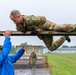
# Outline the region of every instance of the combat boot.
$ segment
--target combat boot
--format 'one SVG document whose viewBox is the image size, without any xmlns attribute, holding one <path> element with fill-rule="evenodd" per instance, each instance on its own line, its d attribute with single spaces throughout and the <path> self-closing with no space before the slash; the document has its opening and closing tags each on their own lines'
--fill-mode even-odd
<svg viewBox="0 0 76 75">
<path fill-rule="evenodd" d="M 69 36 L 65 36 L 66 40 L 69 42 L 71 42 L 71 40 Z"/>
<path fill-rule="evenodd" d="M 36 70 L 36 67 L 32 67 L 32 70 Z"/>
</svg>

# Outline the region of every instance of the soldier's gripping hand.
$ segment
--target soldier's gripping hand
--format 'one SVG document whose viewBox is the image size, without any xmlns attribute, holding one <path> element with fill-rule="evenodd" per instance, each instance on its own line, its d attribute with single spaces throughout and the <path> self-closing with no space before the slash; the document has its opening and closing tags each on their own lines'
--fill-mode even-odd
<svg viewBox="0 0 76 75">
<path fill-rule="evenodd" d="M 11 35 L 11 31 L 9 30 L 7 30 L 2 34 L 6 37 L 10 37 Z"/>
<path fill-rule="evenodd" d="M 28 32 L 26 31 L 28 30 L 24 27 L 22 27 L 18 30 L 24 33 Z"/>
<path fill-rule="evenodd" d="M 35 30 L 35 29 L 34 27 L 31 32 L 32 35 L 35 35 L 39 32 Z"/>
</svg>

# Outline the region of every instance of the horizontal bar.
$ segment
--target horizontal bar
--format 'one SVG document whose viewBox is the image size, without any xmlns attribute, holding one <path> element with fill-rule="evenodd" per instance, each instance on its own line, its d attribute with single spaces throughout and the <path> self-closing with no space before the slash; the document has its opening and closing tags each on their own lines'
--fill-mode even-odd
<svg viewBox="0 0 76 75">
<path fill-rule="evenodd" d="M 52 35 L 57 36 L 65 35 L 76 36 L 76 32 L 69 32 L 71 33 L 67 32 L 61 32 L 49 31 L 43 31 L 39 33 L 36 34 L 41 35 L 48 35 L 48 34 Z M 12 36 L 27 36 L 25 35 L 32 36 L 37 36 L 35 35 L 31 35 L 31 31 L 26 31 L 28 32 L 24 33 L 17 31 L 12 31 L 11 37 Z M 5 31 L 0 31 L 0 36 L 3 36 L 3 32 Z"/>
</svg>

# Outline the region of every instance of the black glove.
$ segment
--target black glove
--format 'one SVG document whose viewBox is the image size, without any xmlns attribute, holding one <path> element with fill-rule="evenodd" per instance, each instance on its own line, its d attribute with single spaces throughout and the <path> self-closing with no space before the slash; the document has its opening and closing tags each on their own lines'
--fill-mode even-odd
<svg viewBox="0 0 76 75">
<path fill-rule="evenodd" d="M 31 34 L 33 35 L 35 35 L 39 32 L 34 29 L 36 28 L 33 28 Z"/>
<path fill-rule="evenodd" d="M 26 33 L 27 29 L 24 27 L 23 27 L 19 29 L 21 32 Z"/>
</svg>

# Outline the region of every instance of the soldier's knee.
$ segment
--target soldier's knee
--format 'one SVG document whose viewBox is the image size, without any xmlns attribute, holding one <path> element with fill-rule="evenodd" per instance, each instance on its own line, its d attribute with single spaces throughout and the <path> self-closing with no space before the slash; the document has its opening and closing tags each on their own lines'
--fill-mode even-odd
<svg viewBox="0 0 76 75">
<path fill-rule="evenodd" d="M 56 47 L 48 47 L 49 50 L 52 51 L 56 50 L 58 48 Z"/>
</svg>

